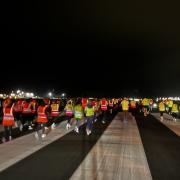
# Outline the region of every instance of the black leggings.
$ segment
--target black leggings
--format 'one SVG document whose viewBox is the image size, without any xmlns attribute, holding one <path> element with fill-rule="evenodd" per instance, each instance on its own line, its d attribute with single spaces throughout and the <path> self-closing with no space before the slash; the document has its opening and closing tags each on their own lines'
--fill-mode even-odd
<svg viewBox="0 0 180 180">
<path fill-rule="evenodd" d="M 4 136 L 7 140 L 9 137 L 10 136 L 12 136 L 12 126 L 4 126 Z"/>
</svg>

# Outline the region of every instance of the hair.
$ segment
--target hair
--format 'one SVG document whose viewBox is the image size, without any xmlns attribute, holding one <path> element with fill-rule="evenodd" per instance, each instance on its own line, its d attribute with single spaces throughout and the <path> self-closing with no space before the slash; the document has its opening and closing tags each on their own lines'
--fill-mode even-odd
<svg viewBox="0 0 180 180">
<path fill-rule="evenodd" d="M 77 99 L 77 102 L 76 100 L 75 105 L 81 105 L 81 99 Z"/>
<path fill-rule="evenodd" d="M 45 101 L 41 99 L 39 102 L 39 106 L 45 106 L 47 104 L 44 102 Z"/>
</svg>

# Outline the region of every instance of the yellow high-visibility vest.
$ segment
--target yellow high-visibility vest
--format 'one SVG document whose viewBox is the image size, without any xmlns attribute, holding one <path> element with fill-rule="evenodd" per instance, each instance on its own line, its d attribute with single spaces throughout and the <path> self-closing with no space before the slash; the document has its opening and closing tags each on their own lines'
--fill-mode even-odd
<svg viewBox="0 0 180 180">
<path fill-rule="evenodd" d="M 174 113 L 178 113 L 179 112 L 178 107 L 178 105 L 177 104 L 173 104 L 171 112 Z"/>
<path fill-rule="evenodd" d="M 122 106 L 122 110 L 125 110 L 123 111 L 129 110 L 129 101 L 128 100 L 124 100 L 121 102 Z"/>
<path fill-rule="evenodd" d="M 159 111 L 165 111 L 165 104 L 162 102 L 160 102 L 159 105 Z"/>
</svg>

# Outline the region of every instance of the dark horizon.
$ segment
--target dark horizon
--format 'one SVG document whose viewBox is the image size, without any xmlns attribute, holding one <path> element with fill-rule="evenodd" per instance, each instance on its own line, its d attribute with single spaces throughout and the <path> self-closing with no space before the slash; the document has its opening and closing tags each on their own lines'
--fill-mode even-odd
<svg viewBox="0 0 180 180">
<path fill-rule="evenodd" d="M 93 1 L 89 2 L 85 2 L 81 0 L 75 1 L 70 0 L 68 1 L 57 1 L 46 3 L 40 3 L 39 1 L 35 4 L 30 1 L 26 1 L 22 4 L 13 3 L 4 5 L 4 10 L 1 25 L 3 33 L 1 55 L 2 62 L 1 67 L 2 76 L 0 80 L 1 87 L 0 91 L 19 88 L 26 89 L 32 89 L 38 92 L 48 91 L 53 88 L 58 91 L 66 91 L 73 95 L 89 94 L 100 95 L 118 96 L 122 94 L 124 96 L 132 95 L 149 96 L 180 96 L 180 85 L 177 80 L 180 76 L 180 30 L 178 8 L 177 4 L 172 5 L 163 1 L 149 3 L 140 0 L 138 1 L 117 2 L 113 1 L 109 2 Z"/>
</svg>

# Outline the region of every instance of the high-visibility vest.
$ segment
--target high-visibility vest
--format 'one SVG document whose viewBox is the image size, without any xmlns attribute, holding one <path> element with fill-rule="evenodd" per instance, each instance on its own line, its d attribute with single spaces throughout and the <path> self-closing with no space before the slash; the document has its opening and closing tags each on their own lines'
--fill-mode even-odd
<svg viewBox="0 0 180 180">
<path fill-rule="evenodd" d="M 32 113 L 31 104 L 32 103 L 24 102 L 23 105 L 23 109 L 22 113 L 27 114 L 31 114 Z"/>
<path fill-rule="evenodd" d="M 130 107 L 133 109 L 137 108 L 136 107 L 136 101 L 133 101 L 133 99 L 130 103 Z"/>
<path fill-rule="evenodd" d="M 105 111 L 106 109 L 107 111 L 107 103 L 106 99 L 102 99 L 101 102 L 101 110 Z"/>
<path fill-rule="evenodd" d="M 165 103 L 168 107 L 169 103 L 169 100 L 167 99 L 166 98 Z"/>
<path fill-rule="evenodd" d="M 51 104 L 51 116 L 57 117 L 57 115 L 58 117 L 60 113 L 59 110 L 59 104 Z"/>
<path fill-rule="evenodd" d="M 87 107 L 85 108 L 86 116 L 90 117 L 88 116 L 94 116 L 94 108 L 93 107 L 89 108 Z"/>
<path fill-rule="evenodd" d="M 32 108 L 32 113 L 35 113 L 36 111 L 36 102 L 32 101 L 34 102 L 31 102 Z"/>
<path fill-rule="evenodd" d="M 48 118 L 46 113 L 45 113 L 47 106 L 39 106 L 37 110 L 37 114 L 38 114 L 37 118 L 37 122 L 40 123 L 47 123 L 48 122 Z"/>
<path fill-rule="evenodd" d="M 110 99 L 109 102 L 109 107 L 113 107 L 113 99 Z"/>
<path fill-rule="evenodd" d="M 73 106 L 68 104 L 67 104 L 65 108 L 65 112 L 66 116 L 72 116 L 73 114 Z"/>
<path fill-rule="evenodd" d="M 177 104 L 173 104 L 171 112 L 174 113 L 178 113 L 179 112 L 178 105 Z"/>
<path fill-rule="evenodd" d="M 165 111 L 165 104 L 162 102 L 160 102 L 159 105 L 159 111 Z"/>
<path fill-rule="evenodd" d="M 169 102 L 168 107 L 172 108 L 173 106 L 173 100 L 169 100 Z"/>
<path fill-rule="evenodd" d="M 4 107 L 3 110 L 3 118 L 2 125 L 5 126 L 14 126 L 15 123 L 13 113 L 13 106 L 11 107 Z"/>
<path fill-rule="evenodd" d="M 146 98 L 145 97 L 142 101 L 142 105 L 145 106 L 149 106 L 149 100 Z"/>
<path fill-rule="evenodd" d="M 121 105 L 122 103 L 122 110 L 125 111 L 129 110 L 129 101 L 127 100 L 122 100 Z"/>
<path fill-rule="evenodd" d="M 75 105 L 74 112 L 74 117 L 78 119 L 82 118 L 83 116 L 83 110 L 82 106 L 78 105 L 76 107 Z"/>
<path fill-rule="evenodd" d="M 88 99 L 86 98 L 82 98 L 82 107 L 85 108 L 88 102 Z"/>
<path fill-rule="evenodd" d="M 13 108 L 15 112 L 22 112 L 22 108 L 23 110 L 22 105 L 22 101 L 18 101 L 14 103 L 14 107 Z"/>
</svg>

